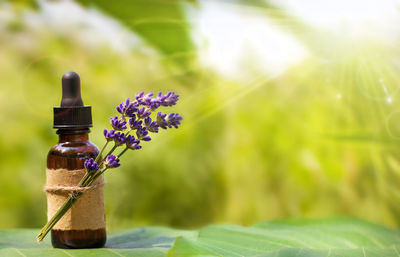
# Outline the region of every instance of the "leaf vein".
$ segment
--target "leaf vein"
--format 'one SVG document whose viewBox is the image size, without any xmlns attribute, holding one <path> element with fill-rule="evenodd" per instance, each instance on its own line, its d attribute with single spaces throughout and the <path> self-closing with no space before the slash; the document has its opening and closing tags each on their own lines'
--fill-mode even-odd
<svg viewBox="0 0 400 257">
<path fill-rule="evenodd" d="M 222 250 L 222 252 L 227 252 L 231 253 L 236 256 L 242 256 L 232 251 L 227 250 L 219 247 L 217 246 L 215 246 L 213 247 L 219 250 Z M 207 245 L 202 244 L 202 247 L 207 248 L 213 253 L 219 256 L 223 256 L 221 255 L 217 252 L 215 252 L 215 249 L 213 249 Z"/>
<path fill-rule="evenodd" d="M 400 257 L 400 254 L 398 250 L 397 249 L 396 245 L 393 245 L 395 251 L 399 257 Z"/>
<path fill-rule="evenodd" d="M 65 250 L 63 249 L 59 249 L 68 256 L 74 257 L 74 256 L 70 254 Z"/>
<path fill-rule="evenodd" d="M 22 253 L 19 249 L 15 248 L 11 248 L 13 249 L 20 255 L 24 257 L 28 257 L 26 255 Z"/>
<path fill-rule="evenodd" d="M 114 250 L 109 248 L 104 248 L 116 255 L 122 257 L 126 257 L 126 256 L 121 254 Z"/>
<path fill-rule="evenodd" d="M 225 244 L 234 246 L 238 248 L 247 249 L 252 251 L 263 252 L 261 253 L 270 252 L 274 250 L 267 251 L 269 250 L 257 249 L 253 248 L 245 247 L 241 245 L 237 245 L 226 241 L 218 240 L 214 238 L 206 238 L 202 240 L 207 240 L 217 242 L 223 243 Z"/>
<path fill-rule="evenodd" d="M 261 242 L 268 242 L 272 244 L 275 244 L 280 246 L 291 247 L 295 247 L 292 245 L 281 243 L 266 239 L 266 235 L 264 234 L 262 234 L 260 235 L 264 237 L 260 240 L 261 239 L 248 239 L 251 240 Z M 279 235 L 279 238 L 288 239 L 292 241 L 294 241 L 302 244 L 307 247 L 311 247 L 308 245 L 304 242 L 299 240 L 295 240 L 292 238 L 288 238 L 281 235 Z M 237 236 L 244 237 L 246 237 L 241 234 L 237 234 Z M 230 230 L 225 228 L 224 228 L 226 230 Z M 276 236 L 278 236 L 277 234 Z"/>
<path fill-rule="evenodd" d="M 330 257 L 331 253 L 331 249 L 330 247 L 328 253 L 327 257 Z"/>
</svg>

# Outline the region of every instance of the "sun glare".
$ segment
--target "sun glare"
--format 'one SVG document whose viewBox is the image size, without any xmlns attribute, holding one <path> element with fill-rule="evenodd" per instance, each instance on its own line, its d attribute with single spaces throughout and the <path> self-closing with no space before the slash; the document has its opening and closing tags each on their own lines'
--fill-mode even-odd
<svg viewBox="0 0 400 257">
<path fill-rule="evenodd" d="M 393 36 L 393 31 L 398 31 L 400 22 L 399 11 L 400 1 L 396 0 L 383 0 L 379 1 L 373 0 L 353 0 L 349 1 L 345 0 L 326 1 L 304 0 L 300 1 L 294 0 L 275 1 L 277 5 L 284 7 L 291 11 L 294 15 L 298 16 L 308 23 L 314 26 L 331 29 L 336 29 L 355 37 L 364 36 L 375 36 L 384 37 L 385 41 Z"/>
</svg>

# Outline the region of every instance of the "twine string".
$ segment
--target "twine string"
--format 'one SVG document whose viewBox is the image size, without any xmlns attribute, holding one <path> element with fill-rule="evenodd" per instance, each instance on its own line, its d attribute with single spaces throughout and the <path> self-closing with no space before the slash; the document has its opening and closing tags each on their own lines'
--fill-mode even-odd
<svg viewBox="0 0 400 257">
<path fill-rule="evenodd" d="M 82 193 L 90 191 L 102 186 L 107 182 L 104 180 L 99 183 L 89 186 L 85 187 L 73 186 L 53 186 L 45 185 L 43 190 L 47 193 L 54 193 L 52 194 L 59 193 L 65 193 L 72 194 L 75 192 L 82 192 Z"/>
</svg>

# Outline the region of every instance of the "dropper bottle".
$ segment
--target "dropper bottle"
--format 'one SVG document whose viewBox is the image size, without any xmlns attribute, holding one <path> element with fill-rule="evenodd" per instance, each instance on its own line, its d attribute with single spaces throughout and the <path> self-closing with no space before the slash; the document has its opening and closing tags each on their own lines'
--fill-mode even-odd
<svg viewBox="0 0 400 257">
<path fill-rule="evenodd" d="M 74 72 L 66 72 L 62 79 L 62 98 L 60 107 L 54 107 L 54 126 L 57 130 L 59 137 L 58 143 L 52 147 L 48 154 L 47 160 L 46 181 L 46 186 L 54 186 L 65 189 L 47 193 L 48 215 L 49 220 L 72 192 L 68 191 L 68 187 L 76 187 L 85 173 L 84 161 L 90 158 L 96 158 L 100 151 L 98 147 L 89 141 L 88 135 L 92 126 L 91 106 L 84 106 L 81 96 L 80 83 L 80 78 L 78 74 Z M 59 221 L 52 229 L 51 233 L 52 243 L 55 248 L 96 248 L 104 246 L 106 239 L 105 219 L 104 208 L 104 194 L 102 186 L 98 186 L 82 195 L 72 207 Z M 102 182 L 102 177 L 96 183 Z"/>
</svg>

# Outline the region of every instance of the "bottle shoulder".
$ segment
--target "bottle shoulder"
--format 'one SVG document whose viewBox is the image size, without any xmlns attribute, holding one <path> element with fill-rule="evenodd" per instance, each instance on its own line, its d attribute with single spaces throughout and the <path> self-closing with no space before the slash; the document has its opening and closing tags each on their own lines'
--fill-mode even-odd
<svg viewBox="0 0 400 257">
<path fill-rule="evenodd" d="M 71 157 L 74 156 L 78 157 L 82 156 L 93 155 L 97 155 L 100 151 L 100 150 L 96 145 L 89 141 L 79 141 L 77 142 L 66 142 L 58 143 L 51 148 L 48 155 L 67 156 Z"/>
<path fill-rule="evenodd" d="M 70 170 L 83 169 L 85 160 L 89 158 L 96 158 L 100 151 L 98 147 L 89 141 L 76 141 L 74 142 L 68 142 L 58 143 L 51 148 L 48 154 L 47 159 L 47 168 L 54 169 L 66 169 Z"/>
</svg>

